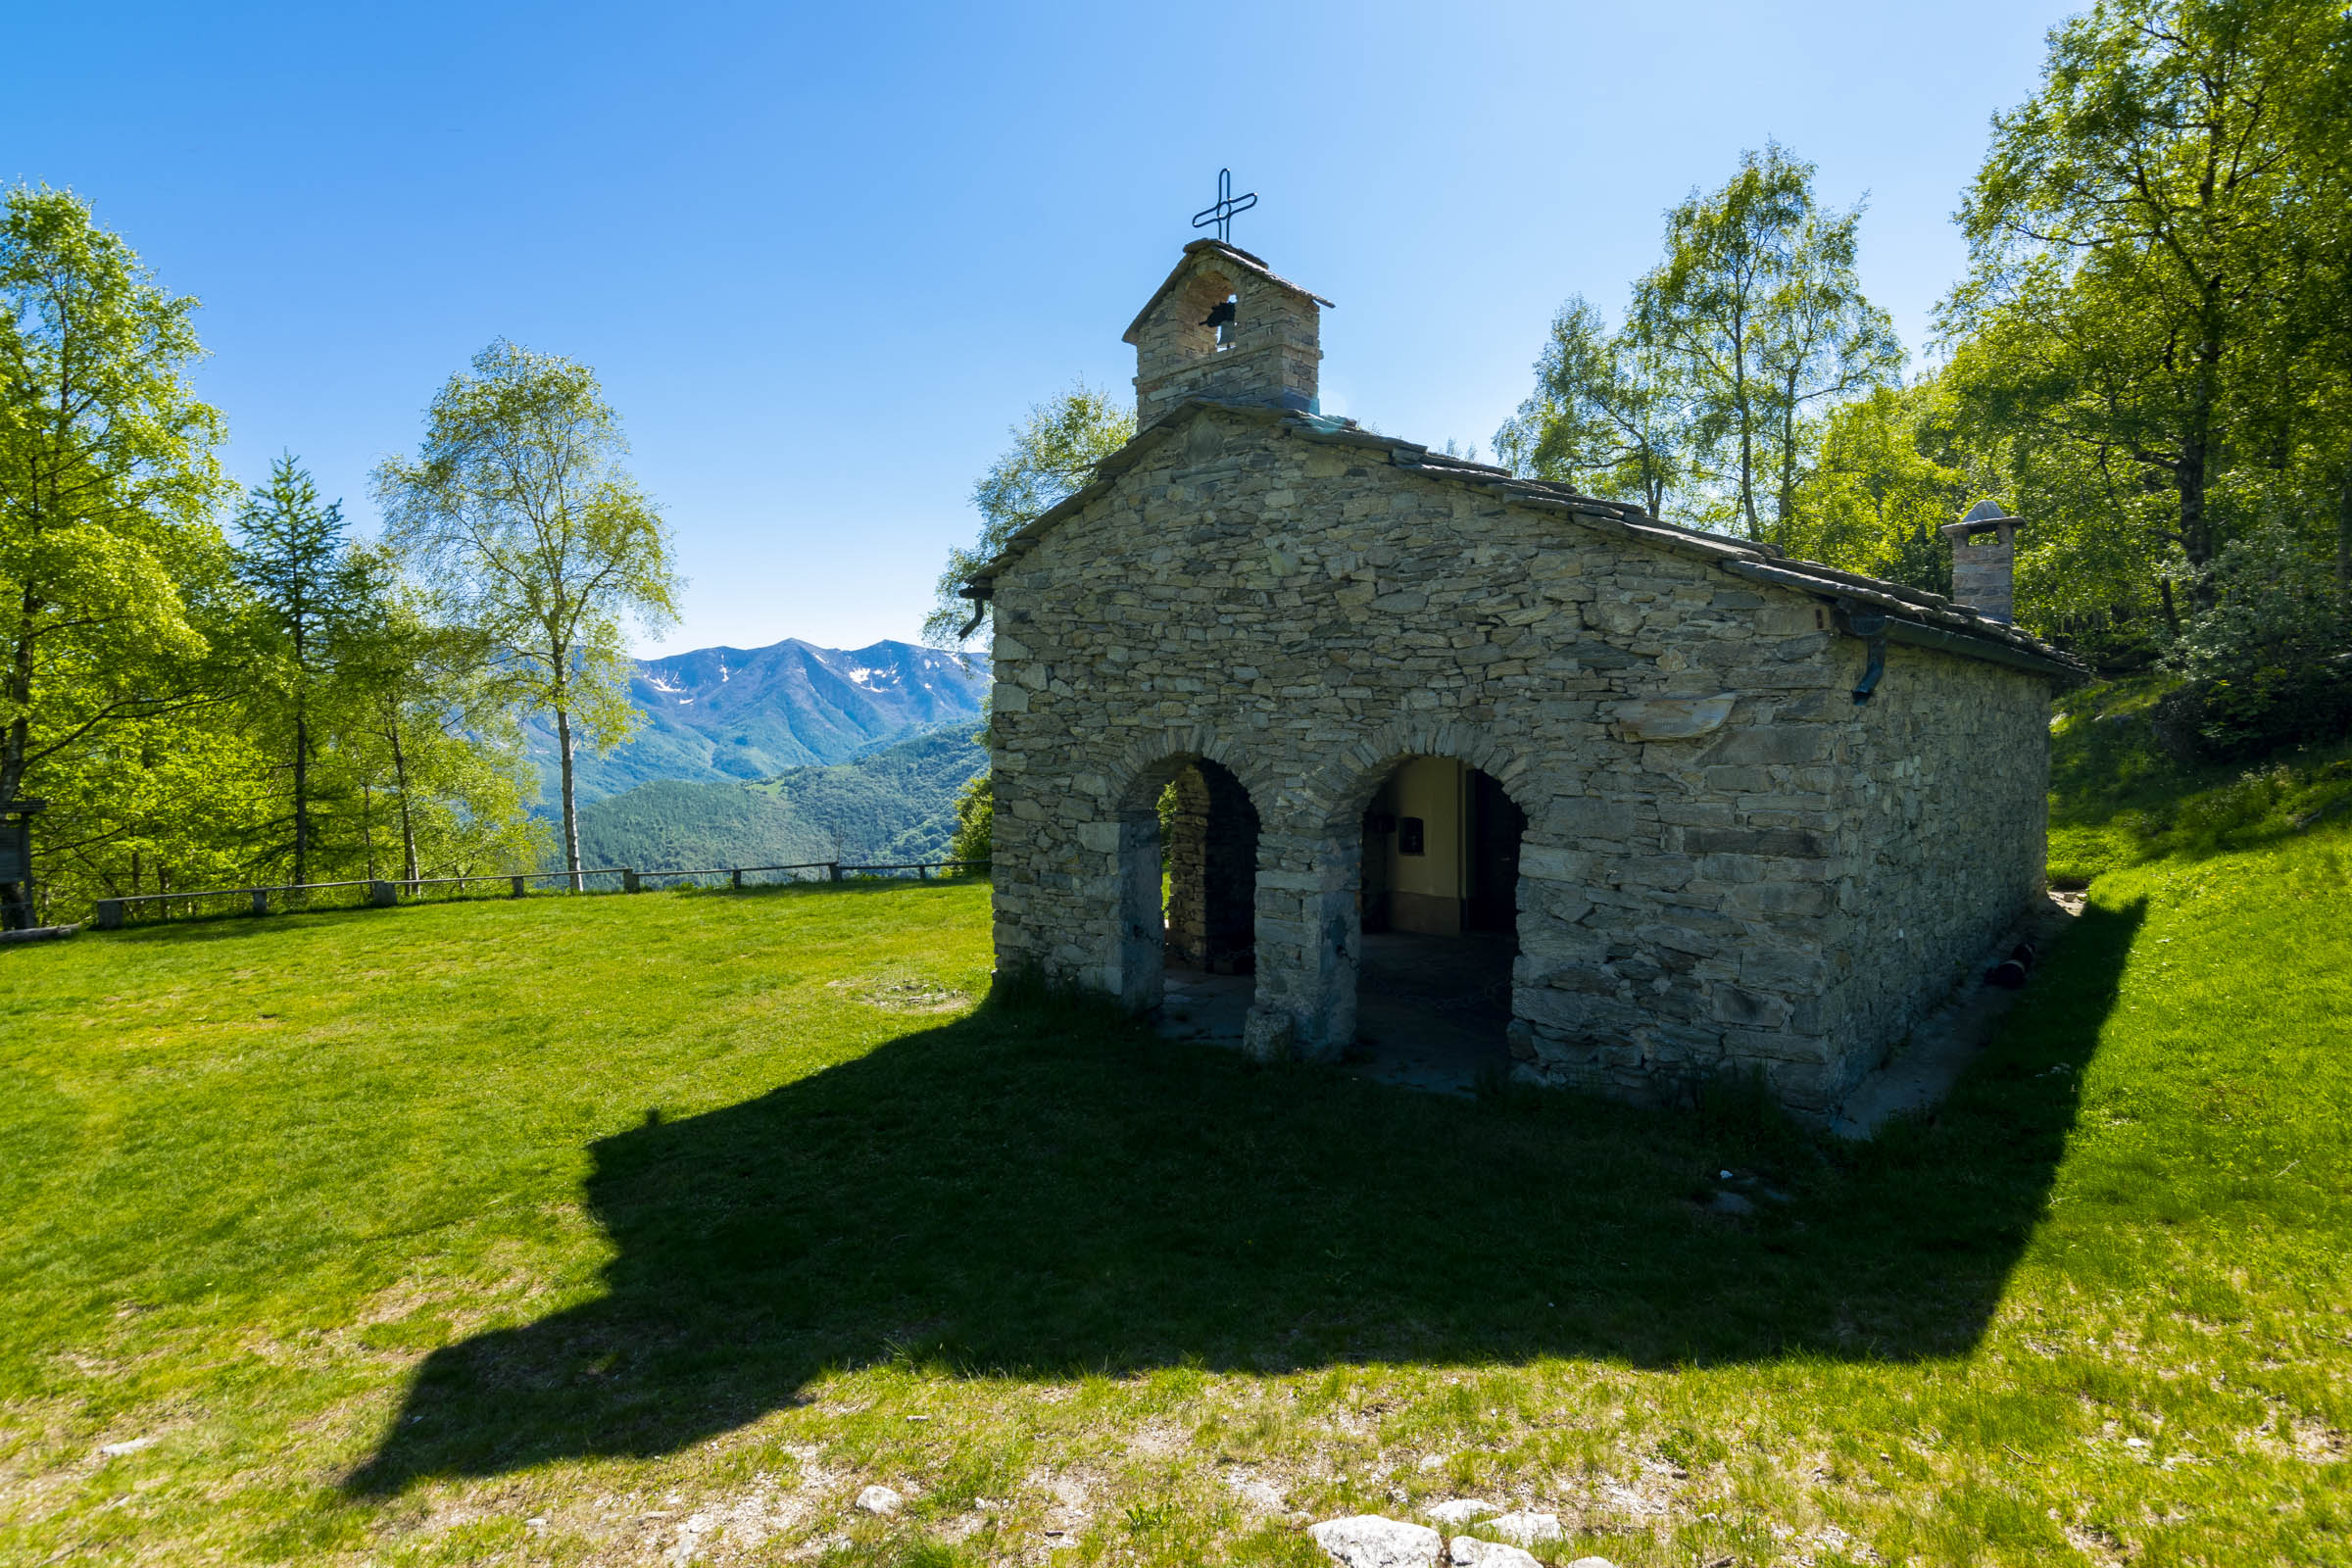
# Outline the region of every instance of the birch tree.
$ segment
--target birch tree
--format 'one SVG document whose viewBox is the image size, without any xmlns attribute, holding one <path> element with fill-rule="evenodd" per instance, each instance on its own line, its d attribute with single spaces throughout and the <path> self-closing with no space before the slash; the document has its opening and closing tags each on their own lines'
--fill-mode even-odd
<svg viewBox="0 0 2352 1568">
<path fill-rule="evenodd" d="M 626 737 L 639 717 L 628 698 L 623 623 L 632 619 L 650 633 L 674 623 L 678 587 L 668 532 L 658 508 L 628 474 L 620 423 L 587 366 L 499 340 L 474 357 L 469 372 L 454 374 L 428 410 L 426 437 L 416 459 L 389 459 L 375 470 L 375 492 L 386 518 L 388 539 L 417 573 L 446 593 L 459 620 L 482 631 L 516 701 L 554 715 L 559 746 L 562 855 L 574 891 L 581 886 L 574 768 L 574 748 L 582 739 L 601 751 Z"/>
</svg>

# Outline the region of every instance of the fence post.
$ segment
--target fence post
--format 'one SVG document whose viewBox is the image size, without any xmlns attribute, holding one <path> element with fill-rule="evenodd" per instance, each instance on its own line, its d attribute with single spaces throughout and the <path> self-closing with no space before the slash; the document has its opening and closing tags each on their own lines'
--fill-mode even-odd
<svg viewBox="0 0 2352 1568">
<path fill-rule="evenodd" d="M 928 881 L 928 865 L 919 862 L 916 867 L 918 874 L 918 881 Z"/>
<path fill-rule="evenodd" d="M 621 868 L 622 891 L 627 894 L 634 894 L 641 891 L 639 873 L 633 868 Z"/>
<path fill-rule="evenodd" d="M 377 907 L 396 906 L 398 899 L 398 885 L 390 881 L 371 880 L 369 886 L 369 906 Z"/>
<path fill-rule="evenodd" d="M 251 913 L 256 916 L 265 915 L 269 912 L 269 894 L 267 889 L 256 888 L 250 890 Z"/>
<path fill-rule="evenodd" d="M 840 861 L 828 862 L 829 880 L 836 883 L 843 881 Z"/>
<path fill-rule="evenodd" d="M 123 902 L 118 899 L 98 900 L 95 922 L 98 929 L 120 929 L 123 923 Z"/>
<path fill-rule="evenodd" d="M 521 875 L 511 876 L 511 897 L 518 899 L 525 897 L 525 880 Z"/>
<path fill-rule="evenodd" d="M 741 891 L 743 884 L 743 871 L 741 867 L 730 869 L 732 891 Z"/>
</svg>

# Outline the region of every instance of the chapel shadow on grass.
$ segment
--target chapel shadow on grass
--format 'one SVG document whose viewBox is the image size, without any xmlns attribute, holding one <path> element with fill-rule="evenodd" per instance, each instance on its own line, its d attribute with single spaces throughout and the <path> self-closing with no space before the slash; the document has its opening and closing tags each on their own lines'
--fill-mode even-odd
<svg viewBox="0 0 2352 1568">
<path fill-rule="evenodd" d="M 1477 1103 L 1362 1084 L 1320 1069 L 1257 1068 L 1220 1051 L 1163 1043 L 1101 1010 L 1065 1002 L 1000 1003 L 735 1106 L 601 1140 L 586 1196 L 618 1250 L 599 1300 L 434 1351 L 378 1449 L 346 1483 L 356 1494 L 391 1494 L 421 1476 L 497 1474 L 560 1456 L 663 1454 L 794 1402 L 825 1370 L 905 1358 L 946 1374 L 1055 1378 L 1191 1364 L 1268 1373 L 1350 1361 L 1512 1362 L 1551 1354 L 1658 1366 L 1813 1356 L 1901 1360 L 1963 1352 L 1976 1342 L 2043 1205 L 2075 1111 L 2076 1086 L 2113 1001 L 2138 911 L 2085 913 L 1996 1042 L 1938 1115 L 1852 1149 L 1807 1135 L 1735 1097 L 1692 1113 L 1642 1112 L 1572 1096 L 1518 1091 Z M 1698 1208 L 1721 1167 L 1758 1169 L 1795 1200 L 1737 1221 Z"/>
</svg>

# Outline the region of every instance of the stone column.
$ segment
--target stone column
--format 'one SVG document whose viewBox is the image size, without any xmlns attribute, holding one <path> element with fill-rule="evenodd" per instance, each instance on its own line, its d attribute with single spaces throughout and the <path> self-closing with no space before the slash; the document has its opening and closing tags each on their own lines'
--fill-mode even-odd
<svg viewBox="0 0 2352 1568">
<path fill-rule="evenodd" d="M 1246 1029 L 1246 1049 L 1263 1060 L 1294 1056 L 1308 1060 L 1335 1060 L 1353 1042 L 1359 945 L 1354 858 L 1360 849 L 1335 838 L 1267 832 L 1260 835 L 1255 922 L 1257 962 L 1254 1002 Z"/>
<path fill-rule="evenodd" d="M 1154 809 L 1124 814 L 1116 823 L 1112 846 L 1116 861 L 1116 950 L 1109 986 L 1125 1007 L 1140 1012 L 1158 1007 L 1164 993 L 1164 920 L 1160 892 L 1159 823 Z M 1090 836 L 1082 830 L 1082 843 Z"/>
</svg>

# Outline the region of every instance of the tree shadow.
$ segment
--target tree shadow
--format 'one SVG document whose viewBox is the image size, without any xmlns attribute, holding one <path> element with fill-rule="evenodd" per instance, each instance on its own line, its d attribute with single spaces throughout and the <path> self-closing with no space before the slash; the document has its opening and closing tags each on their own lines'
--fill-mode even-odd
<svg viewBox="0 0 2352 1568">
<path fill-rule="evenodd" d="M 1105 1012 L 1064 1000 L 1003 1001 L 757 1099 L 680 1121 L 649 1123 L 596 1143 L 587 1202 L 617 1248 L 602 1298 L 523 1326 L 485 1333 L 428 1356 L 379 1448 L 345 1484 L 356 1494 L 391 1494 L 421 1476 L 495 1474 L 562 1456 L 664 1454 L 791 1403 L 828 1370 L 906 1358 L 948 1376 L 1071 1377 L 1180 1364 L 1269 1373 L 1345 1361 L 1505 1363 L 1557 1354 L 1653 1367 L 1808 1356 L 1899 1360 L 1958 1354 L 1976 1343 L 2045 1202 L 2076 1108 L 2076 1087 L 2112 1004 L 2140 912 L 2090 909 L 1941 1111 L 1853 1147 L 1802 1132 L 1735 1095 L 1691 1112 L 1646 1112 L 1574 1096 L 1522 1091 L 1472 1102 L 1358 1083 L 1328 1069 L 1259 1068 L 1217 1050 L 1167 1044 Z M 1734 1219 L 1701 1206 L 1728 1165 L 1789 1197 Z"/>
</svg>

